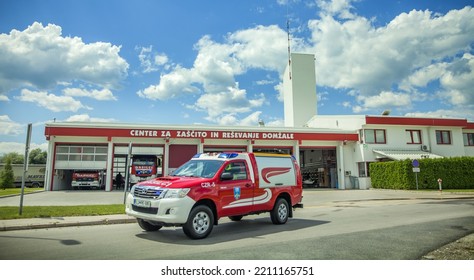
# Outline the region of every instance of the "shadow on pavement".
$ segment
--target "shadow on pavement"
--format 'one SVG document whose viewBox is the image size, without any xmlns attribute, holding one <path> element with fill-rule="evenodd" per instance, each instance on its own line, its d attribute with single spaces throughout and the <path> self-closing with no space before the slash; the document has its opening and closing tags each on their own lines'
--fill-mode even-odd
<svg viewBox="0 0 474 280">
<path fill-rule="evenodd" d="M 248 238 L 259 238 L 262 236 L 275 233 L 287 231 L 293 231 L 329 223 L 329 221 L 319 221 L 303 219 L 290 219 L 286 224 L 280 225 L 273 225 L 269 218 L 251 219 L 245 220 L 245 216 L 244 219 L 238 222 L 226 222 L 214 227 L 210 235 L 206 239 L 195 240 L 189 239 L 183 232 L 181 227 L 175 227 L 163 228 L 156 232 L 142 232 L 136 235 L 139 238 L 145 239 L 158 242 L 185 245 L 206 245 L 232 241 Z M 138 230 L 142 230 L 137 226 Z"/>
</svg>

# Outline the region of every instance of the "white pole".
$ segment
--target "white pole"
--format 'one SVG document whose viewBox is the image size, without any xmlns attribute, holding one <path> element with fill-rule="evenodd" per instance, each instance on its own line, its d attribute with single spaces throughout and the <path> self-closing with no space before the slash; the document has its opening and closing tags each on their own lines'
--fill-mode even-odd
<svg viewBox="0 0 474 280">
<path fill-rule="evenodd" d="M 25 149 L 24 163 L 24 167 L 22 179 L 21 190 L 20 200 L 19 215 L 22 215 L 23 201 L 25 184 L 25 180 L 27 173 L 28 169 L 29 153 L 30 142 L 31 138 L 32 125 L 33 124 L 29 123 L 27 129 L 27 133 Z"/>
<path fill-rule="evenodd" d="M 132 150 L 132 144 L 133 143 L 129 142 L 128 153 L 125 169 L 125 175 L 124 194 L 124 205 L 126 202 L 126 196 L 129 185 L 129 180 L 130 166 Z"/>
</svg>

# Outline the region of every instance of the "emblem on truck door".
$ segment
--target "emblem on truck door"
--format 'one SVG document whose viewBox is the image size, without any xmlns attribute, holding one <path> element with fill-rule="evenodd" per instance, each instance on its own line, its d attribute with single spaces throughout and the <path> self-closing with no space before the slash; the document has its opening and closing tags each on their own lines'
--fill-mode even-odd
<svg viewBox="0 0 474 280">
<path fill-rule="evenodd" d="M 240 197 L 241 195 L 241 188 L 239 187 L 234 187 L 234 197 L 237 201 Z"/>
<path fill-rule="evenodd" d="M 288 172 L 292 169 L 288 167 L 268 167 L 270 168 L 266 168 L 262 169 L 262 172 L 261 172 L 263 180 L 267 183 L 270 183 L 269 178 L 275 176 L 287 173 Z"/>
</svg>

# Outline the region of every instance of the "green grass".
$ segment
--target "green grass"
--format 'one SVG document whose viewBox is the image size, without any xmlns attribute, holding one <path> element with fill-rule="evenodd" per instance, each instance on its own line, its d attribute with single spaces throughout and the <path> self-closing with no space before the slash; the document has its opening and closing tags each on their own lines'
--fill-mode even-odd
<svg viewBox="0 0 474 280">
<path fill-rule="evenodd" d="M 14 195 L 21 194 L 21 188 L 8 188 L 6 189 L 0 189 L 0 198 L 1 196 Z M 24 194 L 35 192 L 42 191 L 45 189 L 43 188 L 24 188 Z"/>
<path fill-rule="evenodd" d="M 0 207 L 0 220 L 10 219 L 33 218 L 58 217 L 73 216 L 91 216 L 100 215 L 123 214 L 125 213 L 125 206 L 122 204 L 113 204 L 111 205 L 91 205 L 69 206 L 23 206 L 22 216 L 19 215 L 19 207 L 15 206 L 6 206 Z"/>
<path fill-rule="evenodd" d="M 123 204 L 113 204 L 111 205 L 91 205 L 69 206 L 23 206 L 21 217 L 19 214 L 19 206 L 0 206 L 0 220 L 11 219 L 34 218 L 54 217 L 77 216 L 91 216 L 100 215 L 123 214 L 125 213 L 124 206 Z M 0 197 L 11 195 L 19 195 L 21 192 L 21 188 L 12 188 L 10 189 L 0 189 Z M 45 190 L 42 188 L 24 188 L 24 194 Z"/>
<path fill-rule="evenodd" d="M 474 189 L 442 189 L 442 192 L 451 193 L 469 193 L 474 192 Z M 421 189 L 417 191 L 424 192 L 439 192 L 439 190 L 437 189 Z"/>
</svg>

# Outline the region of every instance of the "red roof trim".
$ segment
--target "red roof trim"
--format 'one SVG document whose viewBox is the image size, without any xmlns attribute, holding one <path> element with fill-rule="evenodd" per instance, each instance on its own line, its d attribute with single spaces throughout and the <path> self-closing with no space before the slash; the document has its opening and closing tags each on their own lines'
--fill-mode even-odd
<svg viewBox="0 0 474 280">
<path fill-rule="evenodd" d="M 370 124 L 393 125 L 408 125 L 431 126 L 450 126 L 465 127 L 469 125 L 466 119 L 447 119 L 425 118 L 421 118 L 399 117 L 391 117 L 385 116 L 381 117 L 375 116 L 366 116 L 366 124 Z"/>
<path fill-rule="evenodd" d="M 284 131 L 245 131 L 193 130 L 175 130 L 171 129 L 167 130 L 159 129 L 131 129 L 109 128 L 95 128 L 91 127 L 87 128 L 55 127 L 45 127 L 45 137 L 56 136 L 96 137 L 107 137 L 108 140 L 112 137 L 143 138 L 170 139 L 176 138 L 181 139 L 214 139 L 237 140 L 308 140 L 331 141 L 358 141 L 358 133 L 341 133 L 319 132 L 307 133 Z"/>
<path fill-rule="evenodd" d="M 474 122 L 468 122 L 465 128 L 466 129 L 474 129 Z"/>
</svg>

